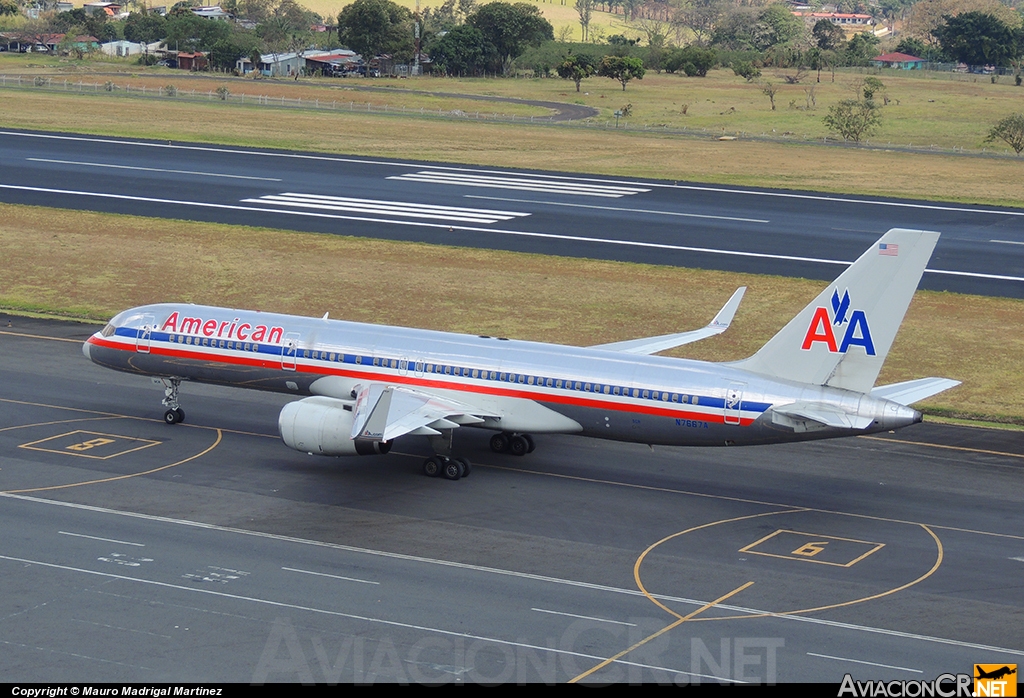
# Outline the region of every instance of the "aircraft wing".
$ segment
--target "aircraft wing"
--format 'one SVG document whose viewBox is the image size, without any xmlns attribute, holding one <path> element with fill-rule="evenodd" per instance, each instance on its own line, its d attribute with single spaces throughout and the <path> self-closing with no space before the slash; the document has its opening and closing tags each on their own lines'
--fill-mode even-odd
<svg viewBox="0 0 1024 698">
<path fill-rule="evenodd" d="M 451 399 L 403 387 L 373 383 L 358 392 L 353 410 L 354 416 L 351 437 L 376 441 L 390 441 L 406 434 L 423 435 L 438 435 L 442 430 L 452 429 L 461 425 L 482 423 L 485 417 L 497 417 L 498 415 Z"/>
<path fill-rule="evenodd" d="M 875 398 L 881 398 L 891 400 L 900 404 L 907 406 L 959 385 L 960 381 L 944 378 L 930 377 L 876 387 L 871 390 L 870 395 Z"/>
<path fill-rule="evenodd" d="M 592 348 L 623 352 L 623 353 L 648 355 L 686 344 L 698 341 L 721 333 L 728 329 L 747 287 L 739 287 L 710 323 L 703 328 L 697 330 L 593 346 Z"/>
</svg>

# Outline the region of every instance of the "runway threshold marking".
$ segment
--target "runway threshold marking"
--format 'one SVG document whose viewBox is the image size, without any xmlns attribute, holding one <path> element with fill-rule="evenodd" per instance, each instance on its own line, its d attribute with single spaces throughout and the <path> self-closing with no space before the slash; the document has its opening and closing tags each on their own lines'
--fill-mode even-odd
<svg viewBox="0 0 1024 698">
<path fill-rule="evenodd" d="M 632 596 L 644 596 L 636 589 L 629 589 L 498 568 L 493 568 L 450 560 L 445 560 L 319 541 L 188 520 L 113 509 L 71 502 L 0 492 L 0 496 L 33 503 L 184 526 L 316 547 L 447 567 L 561 585 L 590 590 Z M 818 618 L 792 615 L 778 615 L 780 619 L 887 636 L 1012 655 L 1024 656 L 1024 650 L 999 647 L 907 632 Z M 652 594 L 656 598 L 698 606 L 704 605 L 706 601 Z M 720 604 L 722 608 L 753 614 L 762 613 L 767 616 L 776 615 L 756 609 Z"/>
<path fill-rule="evenodd" d="M 254 212 L 263 214 L 271 213 L 362 222 L 385 223 L 394 225 L 446 229 L 450 232 L 471 232 L 585 243 L 730 256 L 846 266 L 852 265 L 850 261 L 767 253 L 763 253 L 618 239 L 459 225 L 355 216 L 227 204 L 146 197 L 118 194 L 0 184 L 0 189 L 6 189 L 75 196 L 106 198 L 119 200 Z M 1018 276 L 938 269 L 924 269 L 926 273 L 1001 281 L 1024 281 L 1024 277 Z"/>
<path fill-rule="evenodd" d="M 449 166 L 429 164 L 420 166 L 437 170 L 483 174 L 541 176 L 549 179 L 576 182 L 589 182 L 607 185 L 647 186 L 665 189 L 679 189 L 720 193 L 885 206 L 998 215 L 1024 216 L 1024 211 L 972 208 L 964 206 L 849 198 L 836 195 L 752 190 L 692 184 L 682 184 L 653 181 L 620 180 L 608 178 L 523 172 L 512 170 L 487 169 L 482 167 Z M 338 156 L 250 150 L 238 148 L 150 142 L 109 138 L 9 131 L 0 131 L 1 136 L 102 143 L 106 144 L 254 156 L 410 168 L 410 162 L 394 161 Z"/>
<path fill-rule="evenodd" d="M 674 622 L 638 642 L 617 654 L 603 661 L 587 671 L 580 674 L 569 681 L 569 683 L 576 683 L 599 670 L 620 659 L 631 652 L 677 627 L 681 624 L 692 619 L 699 614 L 717 605 L 753 585 L 754 581 L 750 581 L 695 610 L 685 616 L 681 616 Z"/>
<path fill-rule="evenodd" d="M 692 218 L 722 220 L 757 223 L 769 223 L 769 220 L 717 215 L 688 213 L 635 208 L 592 205 L 573 203 L 488 196 L 476 195 L 464 195 L 464 198 L 499 201 L 515 203 L 523 203 L 602 210 L 661 215 Z"/>
</svg>

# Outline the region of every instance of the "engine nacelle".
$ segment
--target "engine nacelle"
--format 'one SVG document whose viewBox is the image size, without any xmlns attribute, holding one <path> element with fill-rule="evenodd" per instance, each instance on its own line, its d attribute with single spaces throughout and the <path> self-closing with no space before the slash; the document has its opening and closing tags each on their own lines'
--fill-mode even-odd
<svg viewBox="0 0 1024 698">
<path fill-rule="evenodd" d="M 389 453 L 391 442 L 379 442 L 366 439 L 351 439 L 351 432 L 354 418 L 351 403 L 328 397 L 315 396 L 287 404 L 282 410 L 279 419 L 279 431 L 285 444 L 298 451 L 320 455 L 337 456 L 376 455 Z"/>
</svg>

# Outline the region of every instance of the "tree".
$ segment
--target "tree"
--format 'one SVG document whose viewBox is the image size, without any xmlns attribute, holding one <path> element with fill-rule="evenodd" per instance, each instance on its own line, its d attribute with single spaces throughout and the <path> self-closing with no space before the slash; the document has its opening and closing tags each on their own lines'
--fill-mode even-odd
<svg viewBox="0 0 1024 698">
<path fill-rule="evenodd" d="M 993 142 L 997 140 L 1001 140 L 1007 143 L 1019 155 L 1024 149 L 1024 114 L 1020 113 L 1015 113 L 1001 120 L 996 126 L 992 128 L 985 142 Z"/>
<path fill-rule="evenodd" d="M 448 31 L 444 36 L 435 39 L 430 43 L 429 52 L 434 70 L 447 75 L 455 75 L 474 74 L 483 69 L 488 60 L 494 55 L 494 49 L 479 30 L 469 25 L 459 25 Z"/>
<path fill-rule="evenodd" d="M 717 53 L 712 49 L 707 49 L 694 45 L 679 49 L 674 49 L 665 63 L 665 69 L 669 72 L 673 73 L 681 69 L 689 77 L 705 77 L 707 73 L 717 62 Z"/>
<path fill-rule="evenodd" d="M 776 110 L 775 97 L 778 90 L 778 86 L 768 80 L 764 80 L 757 83 L 763 94 L 769 98 L 772 112 Z"/>
<path fill-rule="evenodd" d="M 967 12 L 954 17 L 948 15 L 943 17 L 944 23 L 930 32 L 938 41 L 944 53 L 954 60 L 971 65 L 1007 65 L 1009 60 L 1020 54 L 1014 30 L 993 15 L 979 12 Z"/>
<path fill-rule="evenodd" d="M 827 19 L 823 19 L 814 24 L 812 31 L 812 36 L 817 47 L 822 50 L 829 51 L 839 50 L 845 42 L 845 34 L 841 27 Z"/>
<path fill-rule="evenodd" d="M 18 14 L 19 10 L 18 3 L 14 0 L 0 0 L 0 16 L 8 15 L 13 16 Z"/>
<path fill-rule="evenodd" d="M 575 5 L 575 9 L 578 15 L 582 33 L 582 41 L 587 43 L 589 32 L 589 25 L 591 21 L 594 4 L 594 0 L 576 0 Z"/>
<path fill-rule="evenodd" d="M 139 43 L 151 43 L 159 41 L 166 36 L 166 19 L 162 16 L 155 12 L 132 12 L 125 21 L 123 33 L 126 40 Z"/>
<path fill-rule="evenodd" d="M 642 79 L 646 71 L 641 60 L 637 58 L 628 56 L 605 56 L 599 65 L 597 75 L 607 77 L 620 81 L 623 91 L 625 91 L 627 83 L 633 79 Z"/>
<path fill-rule="evenodd" d="M 226 38 L 231 32 L 231 27 L 225 22 L 201 18 L 187 10 L 187 14 L 169 15 L 166 26 L 166 35 L 164 40 L 167 46 L 183 51 L 209 51 L 212 46 L 219 41 Z"/>
<path fill-rule="evenodd" d="M 531 45 L 537 45 L 546 40 L 551 42 L 554 38 L 554 31 L 552 26 L 541 14 L 537 7 L 523 2 L 512 4 L 501 2 L 492 2 L 478 8 L 467 17 L 467 23 L 482 32 L 483 36 L 495 47 L 502 72 L 507 74 L 513 60 L 518 57 Z"/>
<path fill-rule="evenodd" d="M 593 61 L 589 56 L 574 54 L 570 52 L 561 63 L 557 66 L 556 71 L 560 78 L 573 80 L 575 84 L 577 93 L 580 91 L 580 85 L 581 81 L 594 75 L 596 68 Z"/>
<path fill-rule="evenodd" d="M 851 38 L 846 47 L 846 61 L 848 65 L 868 65 L 869 61 L 879 55 L 879 49 L 880 39 L 869 31 L 864 31 Z"/>
<path fill-rule="evenodd" d="M 343 8 L 338 17 L 339 40 L 351 49 L 369 60 L 381 54 L 390 54 L 403 59 L 411 57 L 414 51 L 413 22 L 412 14 L 408 9 L 388 0 L 356 0 L 353 3 Z"/>
<path fill-rule="evenodd" d="M 212 65 L 225 70 L 234 69 L 239 59 L 250 56 L 252 52 L 258 48 L 258 40 L 252 33 L 239 31 L 231 34 L 223 39 L 219 40 L 212 45 L 209 58 Z"/>
<path fill-rule="evenodd" d="M 858 142 L 864 137 L 870 135 L 881 125 L 881 110 L 870 100 L 862 100 L 848 99 L 841 101 L 830 108 L 829 114 L 824 117 L 824 124 L 832 131 L 836 132 L 846 141 Z"/>
</svg>

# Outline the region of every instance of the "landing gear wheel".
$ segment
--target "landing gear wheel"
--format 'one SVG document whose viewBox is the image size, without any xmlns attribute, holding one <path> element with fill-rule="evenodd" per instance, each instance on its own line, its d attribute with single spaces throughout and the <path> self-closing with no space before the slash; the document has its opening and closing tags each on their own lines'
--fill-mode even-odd
<svg viewBox="0 0 1024 698">
<path fill-rule="evenodd" d="M 535 444 L 533 438 L 528 434 L 524 434 L 523 437 L 528 443 L 528 448 L 527 453 L 532 453 L 535 449 Z"/>
<path fill-rule="evenodd" d="M 469 460 L 465 458 L 457 458 L 457 462 L 461 464 L 463 468 L 463 473 L 462 477 L 468 477 L 471 473 L 471 464 Z"/>
<path fill-rule="evenodd" d="M 435 457 L 432 457 L 425 460 L 422 467 L 424 475 L 431 477 L 436 477 L 441 473 L 442 464 L 440 460 Z"/>
<path fill-rule="evenodd" d="M 177 416 L 177 423 L 181 423 L 185 421 L 185 413 L 180 407 L 173 410 Z"/>
<path fill-rule="evenodd" d="M 529 452 L 529 443 L 525 437 L 521 435 L 517 435 L 512 437 L 509 450 L 513 455 L 522 456 Z"/>
<path fill-rule="evenodd" d="M 490 447 L 493 452 L 500 453 L 508 451 L 510 443 L 508 435 L 503 433 L 498 433 L 491 437 L 490 442 Z"/>
<path fill-rule="evenodd" d="M 457 480 L 463 477 L 465 473 L 465 469 L 462 463 L 457 459 L 448 459 L 444 465 L 441 473 L 444 478 L 450 480 Z"/>
<path fill-rule="evenodd" d="M 164 416 L 164 420 L 166 424 L 170 425 L 174 425 L 180 421 L 179 416 L 177 411 L 169 409 L 165 412 Z"/>
</svg>

